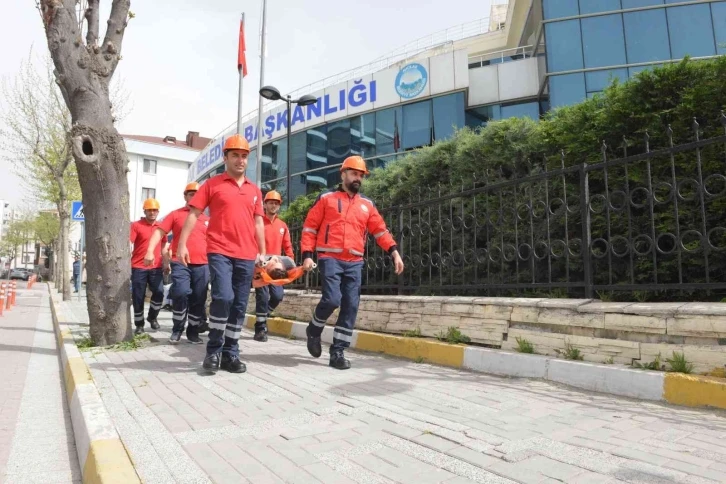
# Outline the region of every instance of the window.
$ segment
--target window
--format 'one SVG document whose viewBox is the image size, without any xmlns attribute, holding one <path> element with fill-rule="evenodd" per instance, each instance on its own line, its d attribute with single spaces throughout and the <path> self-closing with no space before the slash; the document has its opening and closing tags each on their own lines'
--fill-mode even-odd
<svg viewBox="0 0 726 484">
<path fill-rule="evenodd" d="M 629 76 L 631 78 L 643 71 L 653 69 L 661 66 L 663 66 L 659 64 L 657 65 L 637 66 L 628 68 Z"/>
<path fill-rule="evenodd" d="M 284 137 L 262 146 L 262 175 L 261 180 L 266 181 L 286 176 L 287 164 L 287 139 Z"/>
<path fill-rule="evenodd" d="M 501 119 L 504 119 L 512 117 L 528 117 L 536 121 L 539 119 L 539 103 L 535 101 L 527 103 L 521 103 L 504 106 L 501 107 Z"/>
<path fill-rule="evenodd" d="M 302 131 L 291 135 L 291 145 L 290 149 L 291 153 L 290 168 L 290 173 L 292 174 L 306 171 L 306 163 L 307 159 L 306 156 L 307 136 L 306 132 Z"/>
<path fill-rule="evenodd" d="M 670 59 L 669 39 L 666 25 L 666 12 L 662 9 L 650 10 L 623 14 L 628 63 L 636 63 Z"/>
<path fill-rule="evenodd" d="M 621 9 L 621 0 L 579 0 L 580 14 L 584 15 L 587 14 L 617 10 Z M 584 25 L 583 30 L 584 32 Z"/>
<path fill-rule="evenodd" d="M 251 180 L 257 180 L 257 149 L 253 149 L 249 154 L 248 159 L 247 169 L 245 175 L 245 176 Z M 221 167 L 224 171 L 224 165 L 221 165 Z"/>
<path fill-rule="evenodd" d="M 327 126 L 323 125 L 314 128 L 308 129 L 306 133 L 307 135 L 307 169 L 311 170 L 323 167 L 327 164 Z"/>
<path fill-rule="evenodd" d="M 545 19 L 551 19 L 571 16 L 575 16 L 579 14 L 578 7 L 578 0 L 544 0 L 544 15 Z"/>
<path fill-rule="evenodd" d="M 157 160 L 145 159 L 143 161 L 143 172 L 149 174 L 153 174 L 155 175 L 157 171 Z"/>
<path fill-rule="evenodd" d="M 622 8 L 627 9 L 641 7 L 656 5 L 661 5 L 664 3 L 663 0 L 622 0 Z"/>
<path fill-rule="evenodd" d="M 568 21 L 558 22 L 547 24 L 545 29 L 547 49 L 548 71 L 553 72 L 581 69 L 583 68 L 583 60 L 582 45 L 579 20 L 570 20 Z"/>
<path fill-rule="evenodd" d="M 606 88 L 614 78 L 618 78 L 622 83 L 628 79 L 628 70 L 624 68 L 620 69 L 616 69 L 596 71 L 586 73 L 586 88 L 588 93 L 600 92 Z"/>
<path fill-rule="evenodd" d="M 625 46 L 622 21 L 622 17 L 620 14 L 581 19 L 582 35 L 585 63 L 585 68 L 602 67 L 626 64 Z"/>
<path fill-rule="evenodd" d="M 550 91 L 550 102 L 552 108 L 579 103 L 586 98 L 585 81 L 583 73 L 575 73 L 573 74 L 554 76 L 550 77 L 549 83 Z"/>
<path fill-rule="evenodd" d="M 377 156 L 397 152 L 401 149 L 402 115 L 402 108 L 396 107 L 376 112 L 376 134 L 375 139 Z"/>
<path fill-rule="evenodd" d="M 480 127 L 486 126 L 489 121 L 497 120 L 501 118 L 500 111 L 500 105 L 495 105 L 485 106 L 467 110 L 465 114 L 465 122 L 467 126 L 473 129 Z"/>
<path fill-rule="evenodd" d="M 141 194 L 142 198 L 142 200 L 145 200 L 151 198 L 156 198 L 156 192 L 155 188 L 142 188 Z"/>
<path fill-rule="evenodd" d="M 430 145 L 432 143 L 431 120 L 431 101 L 426 101 L 410 104 L 403 106 L 403 127 L 402 146 L 404 150 Z"/>
<path fill-rule="evenodd" d="M 334 122 L 327 125 L 328 137 L 327 163 L 331 165 L 336 164 L 341 164 L 347 157 L 351 155 L 351 126 L 350 119 L 346 119 Z"/>
<path fill-rule="evenodd" d="M 668 29 L 670 34 L 671 54 L 674 59 L 682 58 L 688 55 L 695 57 L 716 55 L 714 36 L 710 7 L 706 4 L 667 8 Z"/>
<path fill-rule="evenodd" d="M 465 106 L 463 93 L 457 93 L 438 97 L 432 99 L 433 107 L 434 140 L 441 140 L 449 138 L 454 134 L 454 128 L 462 128 L 465 123 L 464 116 Z"/>
<path fill-rule="evenodd" d="M 365 159 L 376 155 L 376 113 L 370 113 L 361 116 L 360 120 L 361 128 L 361 139 L 360 137 L 361 154 Z"/>
<path fill-rule="evenodd" d="M 726 2 L 720 2 L 716 3 L 711 3 L 710 5 L 712 13 L 713 26 L 714 30 L 717 49 L 718 54 L 726 54 Z"/>
</svg>

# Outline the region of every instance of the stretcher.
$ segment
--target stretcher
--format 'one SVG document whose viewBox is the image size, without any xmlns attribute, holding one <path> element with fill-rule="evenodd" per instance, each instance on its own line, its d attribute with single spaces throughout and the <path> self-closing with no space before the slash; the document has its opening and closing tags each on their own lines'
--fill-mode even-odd
<svg viewBox="0 0 726 484">
<path fill-rule="evenodd" d="M 278 279 L 274 279 L 269 275 L 264 267 L 255 267 L 255 273 L 253 277 L 253 288 L 263 287 L 269 285 L 274 285 L 278 286 L 290 284 L 301 277 L 305 272 L 302 266 L 298 266 L 287 270 L 288 278 Z M 318 266 L 314 263 L 313 269 Z"/>
</svg>

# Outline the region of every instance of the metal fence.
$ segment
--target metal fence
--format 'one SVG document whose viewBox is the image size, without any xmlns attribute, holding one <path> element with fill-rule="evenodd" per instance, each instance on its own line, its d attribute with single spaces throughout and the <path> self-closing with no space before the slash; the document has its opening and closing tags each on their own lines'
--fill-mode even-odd
<svg viewBox="0 0 726 484">
<path fill-rule="evenodd" d="M 664 146 L 652 150 L 648 133 L 636 144 L 623 142 L 618 159 L 608 159 L 609 146 L 602 145 L 602 162 L 569 166 L 564 152 L 554 168 L 546 162 L 532 166 L 527 177 L 513 178 L 491 173 L 446 186 L 418 187 L 418 195 L 405 204 L 379 208 L 401 249 L 407 271 L 400 277 L 393 273 L 391 260 L 369 237 L 363 283 L 364 293 L 423 295 L 522 295 L 558 291 L 563 295 L 591 297 L 599 291 L 656 291 L 687 290 L 710 291 L 726 287 L 726 116 L 721 115 L 724 135 L 701 139 L 698 122 L 693 121 L 693 142 L 675 145 L 671 128 L 659 138 Z M 299 287 L 318 288 L 319 275 L 313 271 Z M 300 227 L 291 228 L 295 248 L 299 248 Z"/>
</svg>

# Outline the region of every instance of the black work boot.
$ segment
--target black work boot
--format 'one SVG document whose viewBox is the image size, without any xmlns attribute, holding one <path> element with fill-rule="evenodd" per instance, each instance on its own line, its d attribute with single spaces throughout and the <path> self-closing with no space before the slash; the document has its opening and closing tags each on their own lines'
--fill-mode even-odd
<svg viewBox="0 0 726 484">
<path fill-rule="evenodd" d="M 201 334 L 209 331 L 209 326 L 207 322 L 203 322 L 205 323 L 200 324 L 198 329 L 198 333 Z"/>
<path fill-rule="evenodd" d="M 156 331 L 156 330 L 160 329 L 160 326 L 156 319 L 152 320 L 148 320 L 148 321 L 150 324 L 151 329 Z"/>
<path fill-rule="evenodd" d="M 219 370 L 220 366 L 220 354 L 213 354 L 211 355 L 207 355 L 204 360 L 202 365 L 204 369 L 211 373 L 215 373 Z"/>
<path fill-rule="evenodd" d="M 321 356 L 322 352 L 321 344 L 321 340 L 320 336 L 315 337 L 310 334 L 310 326 L 306 327 L 307 343 L 307 348 L 311 356 L 318 358 Z"/>
<path fill-rule="evenodd" d="M 238 356 L 223 354 L 221 362 L 221 368 L 229 372 L 234 373 L 242 373 L 246 372 L 246 365 L 242 362 L 240 360 Z"/>
<path fill-rule="evenodd" d="M 349 360 L 345 358 L 343 350 L 338 350 L 331 352 L 329 366 L 337 369 L 341 370 L 350 369 L 351 365 Z"/>
<path fill-rule="evenodd" d="M 187 332 L 187 339 L 189 343 L 194 344 L 202 344 L 203 340 L 196 334 L 192 332 Z"/>
<path fill-rule="evenodd" d="M 134 331 L 134 335 L 141 335 L 145 333 L 144 327 L 142 326 L 136 326 Z"/>
<path fill-rule="evenodd" d="M 180 341 L 182 333 L 181 331 L 173 331 L 170 337 L 169 342 L 172 344 L 176 344 Z"/>
<path fill-rule="evenodd" d="M 260 328 L 255 330 L 254 340 L 260 342 L 267 342 L 268 340 L 267 332 L 267 328 Z"/>
</svg>

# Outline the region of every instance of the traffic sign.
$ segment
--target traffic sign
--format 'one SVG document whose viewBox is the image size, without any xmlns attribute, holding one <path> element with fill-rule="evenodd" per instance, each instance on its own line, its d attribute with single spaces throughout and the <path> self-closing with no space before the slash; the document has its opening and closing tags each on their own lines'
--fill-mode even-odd
<svg viewBox="0 0 726 484">
<path fill-rule="evenodd" d="M 72 204 L 71 215 L 72 213 L 72 220 L 75 221 L 84 222 L 85 220 L 84 214 L 83 205 L 82 201 L 73 201 Z"/>
</svg>

